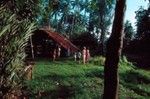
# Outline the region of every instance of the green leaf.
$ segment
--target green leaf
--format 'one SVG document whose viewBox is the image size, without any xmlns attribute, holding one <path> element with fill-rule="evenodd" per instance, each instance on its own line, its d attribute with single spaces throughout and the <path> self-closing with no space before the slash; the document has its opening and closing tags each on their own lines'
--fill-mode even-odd
<svg viewBox="0 0 150 99">
<path fill-rule="evenodd" d="M 10 24 L 6 25 L 8 26 L 4 26 L 0 32 L 0 37 L 6 33 L 10 28 Z"/>
</svg>

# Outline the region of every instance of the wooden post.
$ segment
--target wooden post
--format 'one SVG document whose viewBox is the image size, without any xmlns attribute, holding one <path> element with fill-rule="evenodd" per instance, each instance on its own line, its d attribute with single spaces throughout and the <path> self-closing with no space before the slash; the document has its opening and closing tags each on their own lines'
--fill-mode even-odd
<svg viewBox="0 0 150 99">
<path fill-rule="evenodd" d="M 34 51 L 33 47 L 32 36 L 30 36 L 30 40 L 31 48 L 32 58 L 34 61 L 35 56 L 34 58 Z"/>
</svg>

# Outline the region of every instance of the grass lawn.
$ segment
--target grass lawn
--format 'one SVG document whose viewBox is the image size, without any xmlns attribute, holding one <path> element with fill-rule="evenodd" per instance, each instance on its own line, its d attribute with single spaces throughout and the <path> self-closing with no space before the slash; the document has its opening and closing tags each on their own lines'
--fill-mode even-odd
<svg viewBox="0 0 150 99">
<path fill-rule="evenodd" d="M 103 68 L 104 58 L 100 57 L 95 57 L 89 63 L 85 65 L 75 62 L 71 59 L 64 59 L 57 61 L 53 62 L 45 59 L 37 60 L 33 71 L 33 79 L 29 81 L 26 82 L 30 96 L 31 98 L 35 98 L 40 97 L 43 99 L 99 99 L 102 97 L 103 91 L 103 84 L 104 78 L 103 80 L 104 72 L 103 74 L 104 66 Z M 130 63 L 125 60 L 127 59 L 124 59 L 120 61 L 120 69 L 119 67 L 120 78 L 119 95 L 120 99 L 150 99 L 150 72 L 145 70 L 143 70 L 136 68 Z"/>
</svg>

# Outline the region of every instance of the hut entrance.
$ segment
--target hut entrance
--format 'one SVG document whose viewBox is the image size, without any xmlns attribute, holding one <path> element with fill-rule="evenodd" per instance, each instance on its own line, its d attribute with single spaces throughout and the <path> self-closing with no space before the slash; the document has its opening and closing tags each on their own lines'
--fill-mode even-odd
<svg viewBox="0 0 150 99">
<path fill-rule="evenodd" d="M 35 58 L 40 57 L 52 57 L 53 52 L 52 54 L 54 48 L 55 48 L 57 44 L 54 40 L 50 38 L 48 34 L 43 31 L 37 30 L 34 32 L 34 35 L 32 35 L 32 39 L 31 38 L 30 40 L 29 44 L 30 43 L 27 49 L 29 50 L 27 51 L 28 57 L 32 57 L 32 51 L 33 50 L 33 53 Z M 32 44 L 31 45 L 31 40 L 32 40 Z M 32 49 L 31 48 L 33 45 L 33 49 Z"/>
<path fill-rule="evenodd" d="M 51 30 L 38 29 L 40 30 L 36 30 L 32 36 L 26 49 L 26 52 L 28 56 L 26 57 L 30 58 L 34 56 L 35 58 L 40 57 L 45 57 L 52 58 L 53 56 L 54 49 L 57 49 L 59 46 L 61 49 L 61 55 L 59 56 L 67 56 L 67 52 L 74 52 L 79 50 L 76 46 L 71 43 L 68 39 L 58 33 L 50 31 Z"/>
</svg>

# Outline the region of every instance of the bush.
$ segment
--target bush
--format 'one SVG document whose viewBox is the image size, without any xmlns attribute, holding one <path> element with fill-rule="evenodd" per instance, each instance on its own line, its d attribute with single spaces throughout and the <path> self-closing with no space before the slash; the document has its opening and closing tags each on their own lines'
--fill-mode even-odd
<svg viewBox="0 0 150 99">
<path fill-rule="evenodd" d="M 26 55 L 25 54 L 25 47 L 30 36 L 31 36 L 31 32 L 35 29 L 35 25 L 28 20 L 18 20 L 17 16 L 16 15 L 11 13 L 11 11 L 10 11 L 4 7 L 0 7 L 0 21 L 1 19 L 0 26 L 0 61 L 1 59 L 0 66 L 0 97 L 6 96 L 5 95 L 9 92 L 13 92 L 21 88 L 22 88 L 22 83 L 24 71 L 24 60 Z"/>
<path fill-rule="evenodd" d="M 131 61 L 130 63 L 124 55 L 121 59 L 120 57 L 119 65 L 119 69 L 124 72 L 129 71 L 127 70 L 132 70 L 136 68 Z"/>
<path fill-rule="evenodd" d="M 89 63 L 91 63 L 95 65 L 104 66 L 105 62 L 105 57 L 99 56 L 101 57 L 95 57 L 90 60 Z"/>
</svg>

